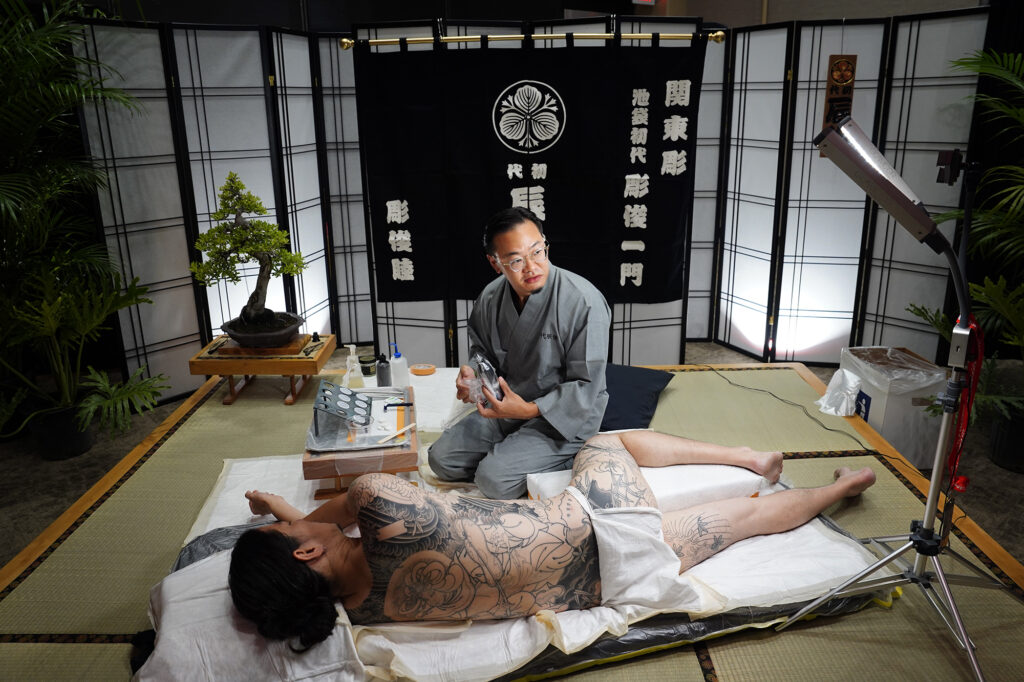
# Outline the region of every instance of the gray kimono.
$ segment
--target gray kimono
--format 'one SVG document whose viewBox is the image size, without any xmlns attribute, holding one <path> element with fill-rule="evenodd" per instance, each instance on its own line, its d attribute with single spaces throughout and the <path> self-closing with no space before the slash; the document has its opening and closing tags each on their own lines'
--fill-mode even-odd
<svg viewBox="0 0 1024 682">
<path fill-rule="evenodd" d="M 513 291 L 502 275 L 487 285 L 476 301 L 469 321 L 470 353 L 476 351 L 487 357 L 511 388 L 525 400 L 536 402 L 542 416 L 530 420 L 490 419 L 473 412 L 444 433 L 429 451 L 430 466 L 440 479 L 453 481 L 474 480 L 484 494 L 497 500 L 518 498 L 525 494 L 527 473 L 568 469 L 582 444 L 599 430 L 607 401 L 605 375 L 611 310 L 599 291 L 584 278 L 551 265 L 544 289 L 529 296 L 521 313 L 516 310 Z"/>
</svg>

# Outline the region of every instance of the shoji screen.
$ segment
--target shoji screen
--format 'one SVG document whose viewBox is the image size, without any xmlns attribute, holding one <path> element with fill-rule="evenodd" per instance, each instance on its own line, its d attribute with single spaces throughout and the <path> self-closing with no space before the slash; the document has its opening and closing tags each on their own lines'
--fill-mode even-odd
<svg viewBox="0 0 1024 682">
<path fill-rule="evenodd" d="M 267 104 L 262 63 L 260 33 L 255 30 L 228 30 L 189 28 L 177 28 L 173 31 L 188 151 L 188 159 L 200 233 L 212 226 L 211 215 L 218 207 L 218 190 L 230 171 L 236 172 L 249 191 L 260 197 L 271 221 L 276 220 L 276 201 L 272 170 Z M 217 334 L 222 323 L 239 314 L 252 290 L 258 268 L 252 263 L 241 270 L 242 280 L 238 285 L 223 283 L 206 289 L 212 331 Z M 282 279 L 271 280 L 266 305 L 273 310 L 286 310 Z"/>
<path fill-rule="evenodd" d="M 381 351 L 388 351 L 390 343 L 396 343 L 401 351 L 412 362 L 426 362 L 441 366 L 446 365 L 448 342 L 446 320 L 446 305 L 443 300 L 415 302 L 375 302 L 377 326 L 375 337 Z M 416 24 L 363 27 L 357 29 L 357 38 L 366 39 L 424 36 L 434 36 L 436 29 L 435 23 Z M 408 50 L 432 50 L 432 44 L 408 44 Z M 373 254 L 373 262 L 388 263 L 388 254 Z M 399 50 L 400 46 L 378 46 L 371 49 L 379 51 Z"/>
<path fill-rule="evenodd" d="M 775 342 L 775 359 L 789 361 L 838 362 L 841 349 L 850 342 L 858 281 L 858 268 L 865 225 L 865 201 L 863 192 L 830 161 L 821 157 L 811 140 L 822 130 L 829 55 L 850 54 L 858 56 L 852 116 L 867 134 L 873 137 L 881 90 L 882 61 L 888 34 L 886 21 L 863 23 L 798 24 L 794 81 L 793 122 L 788 182 L 789 186 Z"/>
<path fill-rule="evenodd" d="M 957 207 L 962 180 L 951 187 L 935 182 L 937 153 L 941 150 L 966 149 L 973 105 L 967 97 L 976 90 L 976 79 L 969 75 L 952 75 L 949 61 L 982 48 L 988 15 L 985 10 L 959 13 L 896 19 L 892 64 L 892 82 L 885 125 L 883 152 L 932 213 Z M 863 345 L 905 346 L 930 359 L 937 351 L 938 337 L 932 329 L 904 310 L 911 302 L 933 308 L 943 308 L 948 274 L 946 259 L 916 241 L 885 212 L 878 210 L 870 253 L 871 267 L 865 298 L 864 328 L 859 343 Z M 953 237 L 952 223 L 941 227 L 947 237 Z"/>
<path fill-rule="evenodd" d="M 332 251 L 330 257 L 334 266 L 336 291 L 335 302 L 338 312 L 338 343 L 370 343 L 374 339 L 371 280 L 368 253 L 359 150 L 352 52 L 341 48 L 338 37 L 320 37 L 318 41 L 320 74 L 324 119 L 325 162 L 328 182 L 328 196 L 321 198 L 329 202 L 332 232 Z"/>
<path fill-rule="evenodd" d="M 303 331 L 325 333 L 331 330 L 325 233 L 322 217 L 314 113 L 313 88 L 310 60 L 310 38 L 304 35 L 272 33 L 278 125 L 280 140 L 281 183 L 284 195 L 284 206 L 292 249 L 302 253 L 306 267 L 303 272 L 294 277 L 295 311 L 306 319 Z"/>
<path fill-rule="evenodd" d="M 721 244 L 721 276 L 716 339 L 738 349 L 757 356 L 768 357 L 766 334 L 771 314 L 770 282 L 776 238 L 777 211 L 780 204 L 779 181 L 783 158 L 781 146 L 787 97 L 786 75 L 794 30 L 792 26 L 768 26 L 730 32 L 732 81 L 730 141 Z"/>
<path fill-rule="evenodd" d="M 147 364 L 149 373 L 167 375 L 171 389 L 164 394 L 168 397 L 192 391 L 203 379 L 189 374 L 187 360 L 201 348 L 198 319 L 189 270 L 188 242 L 180 193 L 160 37 L 158 29 L 97 25 L 85 26 L 86 41 L 82 47 L 88 55 L 115 69 L 124 79 L 113 83 L 136 97 L 140 110 L 134 114 L 121 107 L 87 106 L 83 112 L 91 155 L 108 175 L 108 186 L 99 192 L 101 219 L 109 253 L 116 259 L 126 281 L 136 277 L 148 288 L 152 303 L 120 312 L 120 325 L 128 371 Z"/>
<path fill-rule="evenodd" d="M 726 145 L 722 137 L 725 64 L 727 51 L 726 43 L 709 42 L 707 47 L 697 126 L 697 155 L 695 165 L 695 180 L 692 227 L 690 246 L 690 269 L 686 308 L 685 333 L 687 339 L 709 339 L 712 335 L 712 307 L 716 214 L 720 196 L 719 171 L 721 154 Z M 708 32 L 714 29 L 705 27 Z"/>
<path fill-rule="evenodd" d="M 685 345 L 684 318 L 688 317 L 684 300 L 652 304 L 616 304 L 612 306 L 612 360 L 622 364 L 677 364 L 683 358 Z M 635 17 L 617 19 L 617 30 L 623 33 L 692 33 L 700 30 L 700 20 L 681 19 L 660 21 Z M 707 160 L 698 155 L 691 166 L 692 172 L 701 173 L 706 167 Z M 659 41 L 662 47 L 689 47 L 689 41 Z M 652 44 L 650 40 L 623 41 L 623 45 L 646 46 Z M 649 133 L 660 138 L 662 132 L 652 125 Z M 692 244 L 693 227 L 692 223 L 687 241 Z M 699 134 L 696 120 L 689 129 Z M 687 266 L 684 277 L 689 278 L 693 275 Z M 710 276 L 710 270 L 703 270 L 702 275 Z M 703 118 L 704 112 L 698 107 L 699 116 Z M 695 200 L 694 213 L 700 210 Z M 712 168 L 712 176 L 717 167 L 716 163 Z M 705 102 L 702 96 L 701 105 Z"/>
</svg>

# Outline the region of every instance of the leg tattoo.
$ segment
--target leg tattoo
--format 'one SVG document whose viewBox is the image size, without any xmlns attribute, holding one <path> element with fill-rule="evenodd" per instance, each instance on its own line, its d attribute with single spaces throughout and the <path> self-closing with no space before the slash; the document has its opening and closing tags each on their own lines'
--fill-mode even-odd
<svg viewBox="0 0 1024 682">
<path fill-rule="evenodd" d="M 703 512 L 697 514 L 666 519 L 663 525 L 664 538 L 680 559 L 684 570 L 712 556 L 732 542 L 732 528 L 728 518 L 712 512 Z"/>
<path fill-rule="evenodd" d="M 635 461 L 617 436 L 596 436 L 588 441 L 576 456 L 572 484 L 585 495 L 593 508 L 605 508 L 643 506 L 657 507 L 657 503 Z"/>
</svg>

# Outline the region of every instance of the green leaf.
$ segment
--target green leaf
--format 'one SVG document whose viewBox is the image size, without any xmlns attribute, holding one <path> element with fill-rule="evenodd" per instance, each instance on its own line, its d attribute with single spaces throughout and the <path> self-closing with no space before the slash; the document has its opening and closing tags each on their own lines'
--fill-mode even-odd
<svg viewBox="0 0 1024 682">
<path fill-rule="evenodd" d="M 948 315 L 939 309 L 929 309 L 910 302 L 905 310 L 928 323 L 947 341 L 951 341 L 954 323 Z"/>
<path fill-rule="evenodd" d="M 163 374 L 143 379 L 142 374 L 147 370 L 145 366 L 138 368 L 124 384 L 112 384 L 108 375 L 89 366 L 86 377 L 82 380 L 82 386 L 90 391 L 81 402 L 76 417 L 80 429 L 84 430 L 96 418 L 99 429 L 108 431 L 111 436 L 119 432 L 125 432 L 130 428 L 132 411 L 140 415 L 144 410 L 153 408 L 162 391 L 170 387 L 163 383 L 167 378 Z"/>
</svg>

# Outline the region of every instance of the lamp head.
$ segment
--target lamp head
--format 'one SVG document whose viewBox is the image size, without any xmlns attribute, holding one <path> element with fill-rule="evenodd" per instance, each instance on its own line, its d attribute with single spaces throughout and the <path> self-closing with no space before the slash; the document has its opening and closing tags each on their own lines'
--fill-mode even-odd
<svg viewBox="0 0 1024 682">
<path fill-rule="evenodd" d="M 919 241 L 925 242 L 937 252 L 941 252 L 943 239 L 923 204 L 859 126 L 847 115 L 837 122 L 828 124 L 812 141 L 825 156 L 834 162 L 837 166 Z"/>
</svg>

